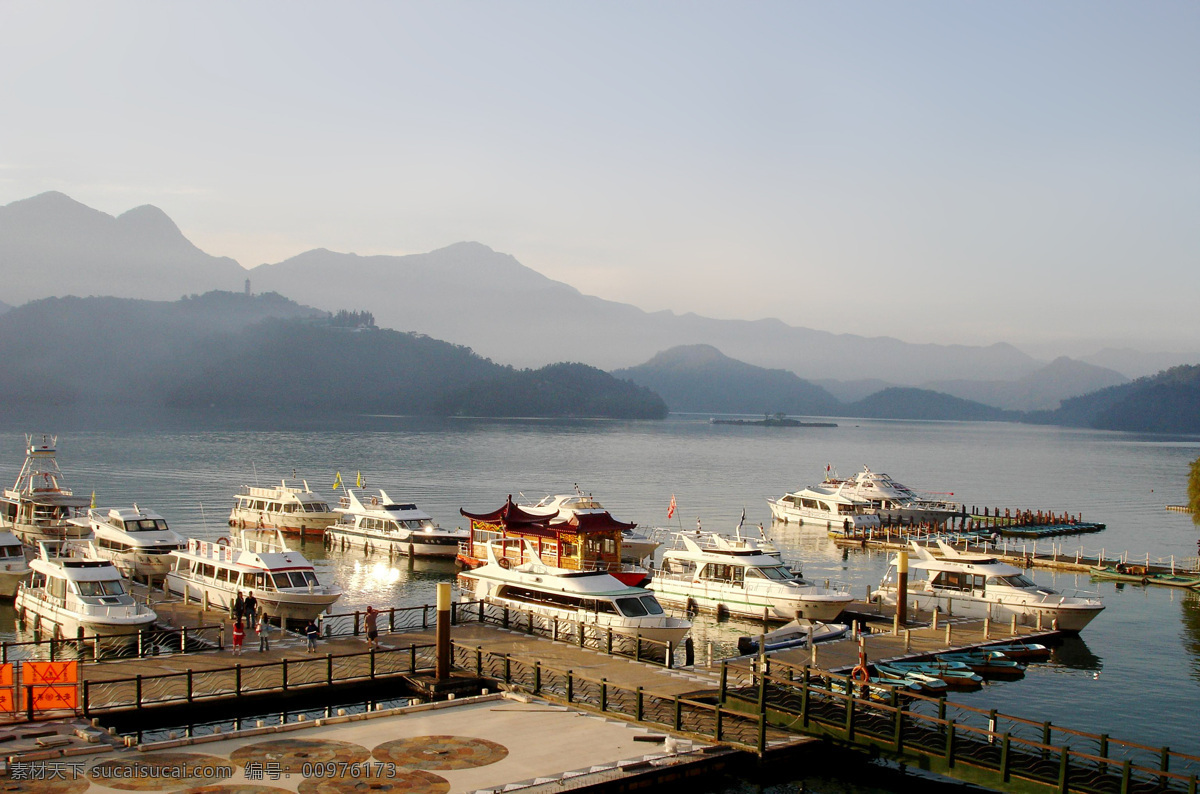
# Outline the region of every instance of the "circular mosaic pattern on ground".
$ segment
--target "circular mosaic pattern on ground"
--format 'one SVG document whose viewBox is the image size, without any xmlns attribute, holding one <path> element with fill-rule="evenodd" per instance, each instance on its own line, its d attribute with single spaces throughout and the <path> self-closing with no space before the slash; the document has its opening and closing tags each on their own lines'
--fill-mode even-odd
<svg viewBox="0 0 1200 794">
<path fill-rule="evenodd" d="M 302 775 L 305 766 L 329 762 L 359 764 L 370 759 L 370 751 L 359 745 L 343 741 L 295 739 L 289 739 L 262 742 L 239 748 L 230 755 L 231 762 L 244 767 L 251 762 L 260 764 L 269 771 Z"/>
<path fill-rule="evenodd" d="M 86 777 L 74 771 L 68 766 L 63 766 L 60 775 L 54 776 L 55 768 L 50 766 L 53 762 L 46 762 L 47 770 L 44 774 L 39 770 L 37 779 L 13 779 L 9 777 L 0 778 L 0 792 L 8 794 L 76 794 L 86 791 L 91 785 Z"/>
<path fill-rule="evenodd" d="M 229 777 L 232 772 L 230 763 L 224 759 L 204 754 L 175 752 L 143 753 L 130 757 L 101 762 L 92 766 L 88 773 L 91 780 L 98 784 L 121 790 L 140 791 L 158 791 L 177 788 L 184 785 L 210 784 Z"/>
<path fill-rule="evenodd" d="M 444 778 L 422 770 L 409 770 L 397 769 L 394 776 L 358 777 L 347 776 L 330 778 L 320 778 L 310 777 L 301 782 L 298 788 L 298 794 L 381 794 L 388 792 L 395 794 L 446 794 L 450 788 L 450 783 Z"/>
<path fill-rule="evenodd" d="M 179 791 L 173 794 L 291 794 L 288 790 L 271 786 L 247 783 L 229 783 L 227 784 L 216 784 L 190 788 Z"/>
<path fill-rule="evenodd" d="M 377 746 L 371 753 L 378 761 L 389 761 L 406 768 L 417 769 L 450 770 L 476 768 L 498 762 L 508 755 L 508 749 L 497 743 L 478 738 L 443 735 L 435 735 L 394 740 Z"/>
</svg>

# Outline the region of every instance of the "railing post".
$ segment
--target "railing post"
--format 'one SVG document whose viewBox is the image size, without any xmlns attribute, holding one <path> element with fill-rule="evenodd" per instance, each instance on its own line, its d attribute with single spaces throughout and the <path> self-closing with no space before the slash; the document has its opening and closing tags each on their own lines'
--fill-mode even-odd
<svg viewBox="0 0 1200 794">
<path fill-rule="evenodd" d="M 955 720 L 949 720 L 946 725 L 945 750 L 944 749 L 945 760 L 948 768 L 953 768 L 954 764 L 954 758 Z"/>
<path fill-rule="evenodd" d="M 186 699 L 189 704 L 193 702 L 194 698 L 194 692 L 193 671 L 191 667 L 186 670 L 186 684 L 187 688 L 186 693 Z"/>
<path fill-rule="evenodd" d="M 511 684 L 511 657 L 507 654 L 504 655 L 504 677 L 505 683 Z"/>
<path fill-rule="evenodd" d="M 1108 734 L 1101 734 L 1099 740 L 1099 750 L 1098 754 L 1103 758 L 1108 758 L 1108 744 L 1109 738 Z M 1107 773 L 1107 763 L 1099 763 L 1099 770 L 1102 775 Z"/>
<path fill-rule="evenodd" d="M 422 607 L 422 628 L 427 630 L 428 626 L 428 605 L 424 604 Z M 505 628 L 507 628 L 507 608 L 505 611 L 506 613 Z"/>
<path fill-rule="evenodd" d="M 603 714 L 607 709 L 607 682 L 606 678 L 602 678 L 600 684 L 600 709 Z"/>
<path fill-rule="evenodd" d="M 1160 755 L 1160 771 L 1169 771 L 1169 747 L 1165 746 L 1161 748 Z"/>
<path fill-rule="evenodd" d="M 535 660 L 534 667 L 534 694 L 540 694 L 541 690 L 541 660 Z"/>
<path fill-rule="evenodd" d="M 181 628 L 180 639 L 180 653 L 186 653 L 187 649 L 187 627 L 185 626 Z"/>
<path fill-rule="evenodd" d="M 353 636 L 357 637 L 360 633 L 360 613 L 357 609 L 354 612 L 353 632 Z"/>
<path fill-rule="evenodd" d="M 1123 764 L 1120 790 L 1120 794 L 1129 794 L 1132 768 L 1132 762 L 1130 759 L 1126 759 Z"/>
<path fill-rule="evenodd" d="M 417 668 L 417 655 L 415 643 L 410 643 L 409 655 L 410 659 L 410 673 L 415 673 Z"/>
<path fill-rule="evenodd" d="M 728 665 L 726 661 L 722 661 L 720 680 L 719 697 L 718 704 L 723 705 L 726 703 L 728 675 Z"/>
<path fill-rule="evenodd" d="M 567 670 L 566 693 L 566 699 L 569 705 L 573 699 L 573 691 L 574 687 L 573 680 L 573 670 Z"/>
<path fill-rule="evenodd" d="M 135 681 L 135 706 L 138 710 L 142 708 L 142 675 L 137 673 Z"/>
<path fill-rule="evenodd" d="M 82 683 L 82 712 L 84 717 L 86 718 L 90 717 L 89 700 L 89 681 L 85 679 Z"/>
<path fill-rule="evenodd" d="M 53 662 L 56 661 L 56 655 L 55 651 L 56 647 L 56 640 L 52 637 L 49 641 L 49 661 Z M 140 651 L 141 639 L 139 633 L 139 656 L 141 655 Z"/>
<path fill-rule="evenodd" d="M 509 626 L 509 609 L 506 605 L 503 609 L 502 627 L 508 630 Z M 424 611 L 423 614 L 424 617 Z"/>
<path fill-rule="evenodd" d="M 679 695 L 674 695 L 674 729 L 677 731 L 682 731 L 682 703 Z"/>
<path fill-rule="evenodd" d="M 1042 738 L 1041 743 L 1043 747 L 1041 751 L 1041 756 L 1043 760 L 1048 759 L 1048 751 L 1045 747 L 1051 743 L 1052 731 L 1052 726 L 1051 721 L 1048 720 L 1043 723 L 1042 730 Z"/>
<path fill-rule="evenodd" d="M 1069 753 L 1068 748 L 1064 747 L 1060 749 L 1060 758 L 1058 782 L 1058 790 L 1059 794 L 1067 794 L 1068 789 L 1069 771 Z"/>
<path fill-rule="evenodd" d="M 801 709 L 802 723 L 803 727 L 807 728 L 809 724 L 810 675 L 810 668 L 805 666 L 803 673 L 801 684 Z"/>
<path fill-rule="evenodd" d="M 643 686 L 638 686 L 636 690 L 636 701 L 635 718 L 637 722 L 641 722 L 643 718 L 644 696 Z"/>
<path fill-rule="evenodd" d="M 893 696 L 893 704 L 895 708 L 894 714 L 893 741 L 895 752 L 900 753 L 902 750 L 903 739 L 902 738 L 904 707 L 904 703 Z"/>
<path fill-rule="evenodd" d="M 389 609 L 389 632 L 394 633 L 395 631 L 395 608 L 394 606 Z"/>
<path fill-rule="evenodd" d="M 241 664 L 237 663 L 235 666 L 235 696 L 240 697 L 242 693 L 241 690 Z"/>
<path fill-rule="evenodd" d="M 369 651 L 369 677 L 373 680 L 376 674 L 376 652 L 373 646 Z"/>
<path fill-rule="evenodd" d="M 847 741 L 853 741 L 854 737 L 854 723 L 855 709 L 854 684 L 851 678 L 847 676 L 846 683 L 845 720 L 844 729 Z"/>
<path fill-rule="evenodd" d="M 482 646 L 477 646 L 476 651 L 476 673 L 477 677 L 482 677 Z"/>
<path fill-rule="evenodd" d="M 1009 782 L 1009 776 L 1010 748 L 1011 742 L 1010 733 L 1006 731 L 1002 734 L 1002 739 L 1000 761 L 1000 773 L 1002 782 Z"/>
<path fill-rule="evenodd" d="M 326 653 L 326 660 L 327 685 L 333 685 L 333 657 L 331 653 Z"/>
<path fill-rule="evenodd" d="M 721 706 L 718 702 L 714 709 L 715 714 L 714 737 L 715 741 L 720 742 L 722 738 L 722 717 Z"/>
<path fill-rule="evenodd" d="M 606 653 L 611 656 L 613 652 L 612 647 L 612 631 L 611 627 L 606 627 Z"/>
</svg>

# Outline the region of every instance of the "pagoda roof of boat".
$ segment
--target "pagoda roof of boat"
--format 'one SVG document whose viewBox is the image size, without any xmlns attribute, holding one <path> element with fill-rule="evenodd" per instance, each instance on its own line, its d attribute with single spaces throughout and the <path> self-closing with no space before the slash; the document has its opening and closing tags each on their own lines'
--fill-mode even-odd
<svg viewBox="0 0 1200 794">
<path fill-rule="evenodd" d="M 602 513 L 577 513 L 564 523 L 580 532 L 591 532 L 613 530 L 622 531 L 635 528 L 638 524 L 618 521 L 606 511 Z"/>
<path fill-rule="evenodd" d="M 538 514 L 529 512 L 514 502 L 510 494 L 505 504 L 499 509 L 486 513 L 473 513 L 460 508 L 460 514 L 467 518 L 475 520 L 502 524 L 506 526 L 527 525 L 539 525 L 545 528 L 551 519 L 557 516 L 559 512 Z"/>
</svg>

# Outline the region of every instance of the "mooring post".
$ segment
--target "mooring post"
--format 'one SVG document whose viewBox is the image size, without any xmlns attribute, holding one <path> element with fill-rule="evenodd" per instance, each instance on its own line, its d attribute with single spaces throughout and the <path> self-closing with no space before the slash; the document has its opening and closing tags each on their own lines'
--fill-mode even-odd
<svg viewBox="0 0 1200 794">
<path fill-rule="evenodd" d="M 907 623 L 907 602 L 909 562 L 907 550 L 901 550 L 898 555 L 897 566 L 897 602 L 894 634 L 898 632 L 898 627 Z"/>
<path fill-rule="evenodd" d="M 936 631 L 938 627 L 939 611 L 938 607 L 935 605 L 932 610 L 931 627 L 932 631 Z"/>
<path fill-rule="evenodd" d="M 947 623 L 945 629 L 945 644 L 947 648 L 951 647 L 952 637 L 952 624 Z"/>
<path fill-rule="evenodd" d="M 450 625 L 451 584 L 447 582 L 439 582 L 437 586 L 437 608 L 436 641 L 437 650 L 435 675 L 438 681 L 446 681 L 450 676 L 450 654 L 451 650 Z"/>
</svg>

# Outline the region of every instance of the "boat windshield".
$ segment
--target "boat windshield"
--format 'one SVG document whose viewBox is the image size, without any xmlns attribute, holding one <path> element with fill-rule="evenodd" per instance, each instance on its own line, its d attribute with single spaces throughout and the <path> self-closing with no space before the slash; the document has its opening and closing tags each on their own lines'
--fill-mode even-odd
<svg viewBox="0 0 1200 794">
<path fill-rule="evenodd" d="M 315 587 L 320 585 L 313 571 L 292 571 L 290 572 L 279 572 L 272 574 L 272 578 L 277 589 L 298 588 L 307 588 L 310 584 Z"/>
<path fill-rule="evenodd" d="M 748 578 L 762 578 L 774 580 L 790 580 L 795 578 L 791 571 L 784 566 L 773 566 L 761 568 L 748 568 L 746 574 Z"/>
<path fill-rule="evenodd" d="M 1032 581 L 1020 573 L 1007 576 L 993 577 L 989 580 L 989 584 L 993 584 L 1007 586 L 1022 589 L 1030 589 L 1038 586 Z"/>
<path fill-rule="evenodd" d="M 102 581 L 80 581 L 72 582 L 80 596 L 118 596 L 126 594 L 125 593 L 121 580 L 104 580 Z"/>
<path fill-rule="evenodd" d="M 328 504 L 322 503 L 302 503 L 302 505 L 304 512 L 315 512 L 319 513 L 324 512 L 329 512 Z"/>
<path fill-rule="evenodd" d="M 160 519 L 150 519 L 129 520 L 124 522 L 124 529 L 128 532 L 160 530 L 164 531 L 168 529 L 167 521 Z"/>
<path fill-rule="evenodd" d="M 643 617 L 648 615 L 647 608 L 638 597 L 627 597 L 616 599 L 616 603 L 618 608 L 623 615 L 627 617 Z"/>
</svg>

